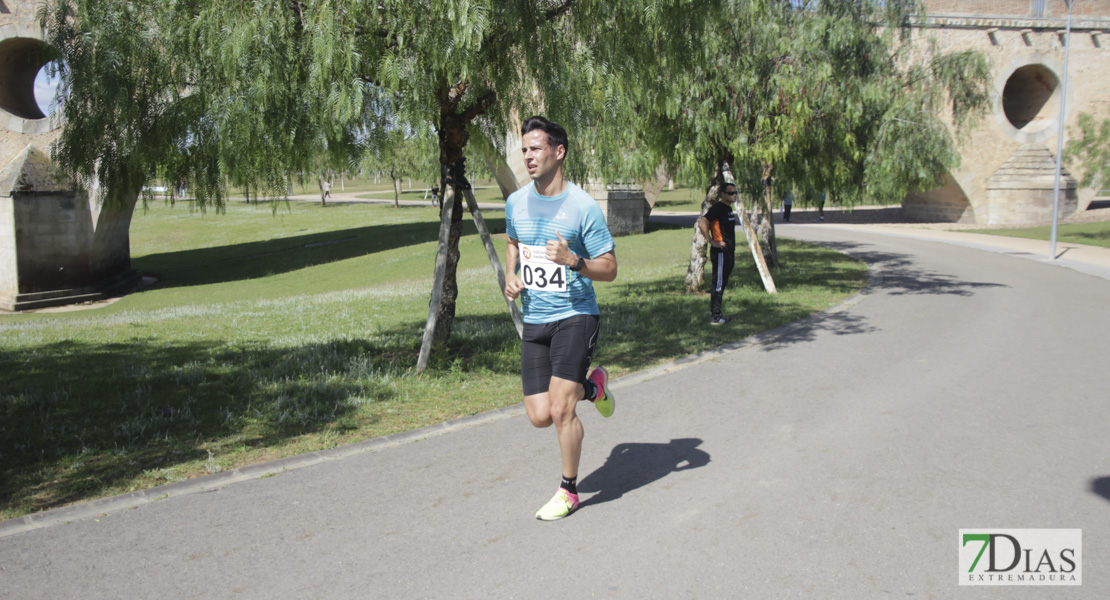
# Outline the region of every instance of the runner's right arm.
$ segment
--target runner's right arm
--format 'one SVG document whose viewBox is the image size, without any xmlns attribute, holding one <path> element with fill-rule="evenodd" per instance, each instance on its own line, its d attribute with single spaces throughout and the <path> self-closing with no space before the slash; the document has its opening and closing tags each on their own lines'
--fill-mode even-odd
<svg viewBox="0 0 1110 600">
<path fill-rule="evenodd" d="M 507 243 L 506 252 L 505 296 L 511 301 L 514 301 L 525 287 L 524 283 L 517 274 L 519 262 L 519 252 L 518 241 L 510 238 Z"/>
</svg>

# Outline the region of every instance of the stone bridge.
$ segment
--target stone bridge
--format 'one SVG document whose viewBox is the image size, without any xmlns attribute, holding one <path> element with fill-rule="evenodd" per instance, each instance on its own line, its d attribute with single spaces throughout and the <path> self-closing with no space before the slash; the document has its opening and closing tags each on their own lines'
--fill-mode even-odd
<svg viewBox="0 0 1110 600">
<path fill-rule="evenodd" d="M 1063 91 L 1067 7 L 1064 0 L 936 0 L 925 3 L 929 16 L 919 27 L 923 37 L 932 37 L 943 50 L 975 49 L 985 54 L 991 61 L 994 80 L 990 114 L 984 118 L 961 147 L 962 165 L 947 176 L 947 184 L 939 189 L 906 198 L 903 204 L 907 215 L 924 220 L 987 224 L 1012 224 L 1051 221 L 1060 107 L 1064 103 L 1065 144 L 1081 113 L 1089 113 L 1099 118 L 1110 118 L 1110 14 L 1110 0 L 1073 0 L 1066 97 Z M 1087 208 L 1099 190 L 1081 189 L 1065 170 L 1061 184 L 1060 217 Z"/>
</svg>

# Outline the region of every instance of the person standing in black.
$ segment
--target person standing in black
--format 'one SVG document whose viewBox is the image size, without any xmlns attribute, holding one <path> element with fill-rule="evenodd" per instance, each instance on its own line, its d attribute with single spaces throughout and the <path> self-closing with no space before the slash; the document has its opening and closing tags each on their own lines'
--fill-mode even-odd
<svg viewBox="0 0 1110 600">
<path fill-rule="evenodd" d="M 735 258 L 735 230 L 738 220 L 733 208 L 737 193 L 736 185 L 729 183 L 721 185 L 720 200 L 708 209 L 704 216 L 698 219 L 696 226 L 711 246 L 710 257 L 712 264 L 712 281 L 710 297 L 711 325 L 725 325 L 733 319 L 722 314 L 722 302 L 723 292 L 733 269 Z"/>
</svg>

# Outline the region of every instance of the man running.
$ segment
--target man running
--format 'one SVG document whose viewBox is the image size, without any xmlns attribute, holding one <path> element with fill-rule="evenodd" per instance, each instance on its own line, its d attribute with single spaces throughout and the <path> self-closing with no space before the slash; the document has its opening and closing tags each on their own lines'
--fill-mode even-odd
<svg viewBox="0 0 1110 600">
<path fill-rule="evenodd" d="M 555 424 L 561 454 L 562 480 L 554 497 L 536 513 L 536 519 L 553 520 L 569 516 L 579 505 L 576 485 L 584 432 L 575 410 L 578 400 L 590 400 L 604 417 L 612 415 L 614 403 L 605 369 L 598 367 L 586 378 L 599 332 L 599 312 L 592 281 L 613 282 L 617 274 L 615 246 L 600 208 L 590 195 L 563 177 L 562 167 L 570 144 L 566 132 L 560 125 L 537 116 L 526 119 L 522 127 L 522 148 L 524 161 L 533 183 L 511 194 L 506 201 L 506 231 L 507 235 L 505 296 L 511 300 L 521 297 L 524 326 L 522 338 L 521 374 L 526 411 L 533 426 L 543 428 Z"/>
<path fill-rule="evenodd" d="M 734 266 L 735 258 L 735 229 L 738 219 L 731 205 L 736 200 L 737 188 L 733 183 L 723 183 L 721 189 L 719 201 L 709 208 L 703 217 L 698 218 L 696 225 L 711 246 L 710 257 L 712 265 L 712 286 L 710 297 L 711 325 L 723 325 L 728 323 L 733 319 L 723 315 L 722 308 L 723 293 Z"/>
</svg>

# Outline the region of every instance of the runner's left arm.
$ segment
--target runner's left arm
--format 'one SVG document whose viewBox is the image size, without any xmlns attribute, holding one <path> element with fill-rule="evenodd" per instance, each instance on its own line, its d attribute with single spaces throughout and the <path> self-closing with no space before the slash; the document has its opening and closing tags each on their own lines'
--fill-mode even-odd
<svg viewBox="0 0 1110 600">
<path fill-rule="evenodd" d="M 615 280 L 617 273 L 617 263 L 614 249 L 591 259 L 583 256 L 585 266 L 578 272 L 593 281 L 608 282 Z M 579 256 L 569 249 L 569 243 L 556 231 L 557 240 L 549 240 L 547 247 L 547 259 L 559 264 L 572 267 L 577 264 Z"/>
<path fill-rule="evenodd" d="M 584 276 L 594 281 L 607 282 L 611 282 L 616 279 L 618 268 L 614 249 L 597 257 L 592 259 L 586 259 L 584 268 L 579 272 Z"/>
</svg>

